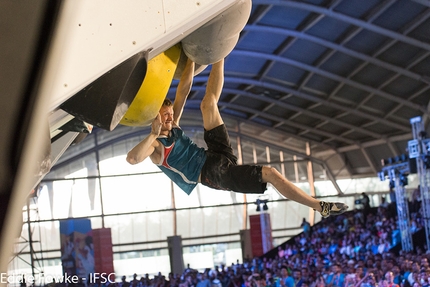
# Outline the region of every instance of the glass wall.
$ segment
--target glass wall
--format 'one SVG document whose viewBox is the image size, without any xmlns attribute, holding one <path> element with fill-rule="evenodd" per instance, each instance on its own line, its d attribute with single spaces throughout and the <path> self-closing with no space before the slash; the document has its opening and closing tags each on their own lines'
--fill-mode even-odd
<svg viewBox="0 0 430 287">
<path fill-rule="evenodd" d="M 22 233 L 15 246 L 16 256 L 11 259 L 10 271 L 19 274 L 61 275 L 59 220 L 70 218 L 89 218 L 93 229 L 110 227 L 112 234 L 115 273 L 119 279 L 122 275 L 168 273 L 170 269 L 167 238 L 171 236 L 182 236 L 184 264 L 197 269 L 212 268 L 216 265 L 242 262 L 240 230 L 249 229 L 249 216 L 257 214 L 255 202 L 258 198 L 268 200 L 268 211 L 270 215 L 273 239 L 275 247 L 301 231 L 300 225 L 303 219 L 312 219 L 315 211 L 284 198 L 270 186 L 263 196 L 213 190 L 199 184 L 189 196 L 174 184 L 148 159 L 137 165 L 129 165 L 125 159 L 127 152 L 145 136 L 144 132 L 135 132 L 133 128 L 128 128 L 126 133 L 123 129 L 111 133 L 99 132 L 87 137 L 83 142 L 70 148 L 41 183 L 37 197 L 29 199 L 28 207 L 24 207 Z M 308 162 L 275 149 L 257 145 L 248 141 L 240 141 L 241 159 L 248 163 L 264 163 L 274 166 L 305 192 L 310 193 L 307 172 Z M 337 182 L 346 195 L 341 200 L 353 207 L 355 199 L 363 192 L 388 191 L 388 183 L 381 182 L 376 178 L 344 180 Z M 326 179 L 324 168 L 314 163 L 315 184 L 316 196 L 338 201 L 338 194 L 332 183 Z M 202 134 L 196 131 L 194 141 L 202 143 Z M 379 203 L 379 194 L 371 197 L 375 204 Z M 238 146 L 238 138 L 232 138 L 232 146 Z M 315 216 L 316 223 L 321 219 L 318 212 Z"/>
</svg>

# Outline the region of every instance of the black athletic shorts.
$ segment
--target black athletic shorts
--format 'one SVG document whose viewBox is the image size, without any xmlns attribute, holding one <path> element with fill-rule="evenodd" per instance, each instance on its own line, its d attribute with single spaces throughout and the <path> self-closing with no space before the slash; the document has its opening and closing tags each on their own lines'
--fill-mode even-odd
<svg viewBox="0 0 430 287">
<path fill-rule="evenodd" d="M 267 184 L 262 182 L 262 166 L 252 165 L 237 165 L 237 158 L 234 154 L 232 149 L 227 131 L 224 124 L 210 130 L 204 132 L 204 139 L 208 148 L 206 152 L 207 158 L 201 173 L 201 183 L 206 186 L 216 189 L 227 190 L 244 193 L 251 193 L 262 194 L 266 189 Z"/>
</svg>

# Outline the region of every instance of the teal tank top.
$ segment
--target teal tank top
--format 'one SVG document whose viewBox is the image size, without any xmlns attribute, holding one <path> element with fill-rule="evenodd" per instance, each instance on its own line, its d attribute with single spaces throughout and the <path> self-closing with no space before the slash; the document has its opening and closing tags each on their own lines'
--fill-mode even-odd
<svg viewBox="0 0 430 287">
<path fill-rule="evenodd" d="M 190 194 L 197 184 L 203 166 L 206 160 L 206 156 L 205 149 L 196 145 L 190 138 L 186 136 L 180 128 L 176 127 L 172 129 L 169 137 L 160 137 L 156 139 L 163 144 L 163 148 L 161 154 L 161 159 L 157 166 L 174 182 L 186 193 Z"/>
</svg>

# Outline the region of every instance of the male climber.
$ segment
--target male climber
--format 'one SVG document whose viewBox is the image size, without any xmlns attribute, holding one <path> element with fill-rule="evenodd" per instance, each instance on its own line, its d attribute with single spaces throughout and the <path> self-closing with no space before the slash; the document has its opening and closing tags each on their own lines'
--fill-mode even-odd
<svg viewBox="0 0 430 287">
<path fill-rule="evenodd" d="M 149 156 L 154 164 L 158 165 L 161 170 L 184 191 L 189 195 L 199 182 L 214 189 L 228 190 L 236 192 L 262 194 L 266 189 L 267 183 L 271 184 L 285 197 L 319 211 L 323 217 L 341 214 L 347 210 L 348 206 L 339 202 L 334 203 L 317 200 L 306 193 L 287 180 L 274 167 L 254 165 L 237 165 L 237 158 L 233 153 L 228 134 L 217 105 L 224 83 L 224 60 L 214 63 L 208 79 L 205 95 L 200 106 L 203 118 L 204 134 L 204 139 L 207 145 L 207 150 L 198 146 L 187 137 L 178 125 L 184 108 L 185 103 L 191 89 L 194 73 L 194 62 L 188 60 L 178 85 L 174 103 L 167 99 L 163 103 L 159 113 L 152 124 L 150 134 L 127 153 L 127 161 L 131 164 L 136 164 L 141 162 Z"/>
</svg>

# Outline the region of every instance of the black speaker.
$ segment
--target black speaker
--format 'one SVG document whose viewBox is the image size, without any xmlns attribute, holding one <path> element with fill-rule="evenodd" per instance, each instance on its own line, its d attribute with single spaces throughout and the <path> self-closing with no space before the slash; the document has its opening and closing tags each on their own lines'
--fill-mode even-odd
<svg viewBox="0 0 430 287">
<path fill-rule="evenodd" d="M 410 158 L 409 161 L 409 170 L 410 174 L 418 173 L 417 172 L 417 163 L 416 158 Z"/>
</svg>

